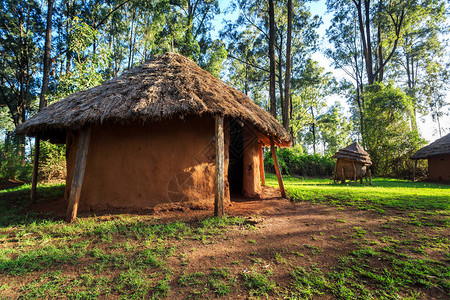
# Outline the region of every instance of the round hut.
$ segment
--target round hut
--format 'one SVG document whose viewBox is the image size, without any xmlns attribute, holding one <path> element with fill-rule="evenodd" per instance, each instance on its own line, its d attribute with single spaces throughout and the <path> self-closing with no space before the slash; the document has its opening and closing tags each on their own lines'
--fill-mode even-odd
<svg viewBox="0 0 450 300">
<path fill-rule="evenodd" d="M 417 151 L 414 155 L 411 156 L 410 159 L 415 160 L 413 180 L 415 180 L 415 175 L 417 164 L 418 159 L 428 159 L 428 167 L 429 179 L 434 181 L 445 182 L 450 182 L 450 133 L 449 133 Z"/>
<path fill-rule="evenodd" d="M 230 194 L 236 193 L 248 197 L 258 197 L 261 191 L 260 172 L 264 168 L 260 164 L 261 147 L 273 144 L 280 147 L 291 146 L 291 137 L 271 115 L 255 104 L 246 95 L 231 87 L 201 68 L 192 61 L 178 54 L 167 52 L 96 87 L 75 93 L 45 108 L 17 128 L 16 133 L 40 138 L 55 143 L 66 143 L 67 174 L 65 198 L 68 202 L 68 219 L 73 220 L 78 208 L 85 211 L 96 211 L 113 208 L 151 208 L 159 204 L 179 202 L 196 205 L 217 203 L 218 196 L 226 203 L 230 201 Z"/>
<path fill-rule="evenodd" d="M 369 178 L 370 185 L 372 185 L 371 172 L 368 168 L 372 163 L 370 159 L 369 155 L 362 147 L 358 142 L 356 142 L 342 149 L 341 149 L 332 156 L 332 157 L 337 159 L 335 167 L 334 178 L 334 182 L 338 181 L 345 182 L 345 180 L 354 180 L 355 182 L 359 179 L 362 185 L 363 178 Z"/>
</svg>

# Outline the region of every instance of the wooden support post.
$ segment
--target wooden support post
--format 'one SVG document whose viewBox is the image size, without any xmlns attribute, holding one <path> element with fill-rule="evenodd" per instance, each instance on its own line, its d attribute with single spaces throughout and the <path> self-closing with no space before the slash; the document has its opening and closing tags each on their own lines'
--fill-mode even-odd
<svg viewBox="0 0 450 300">
<path fill-rule="evenodd" d="M 416 159 L 414 164 L 413 175 L 413 182 L 415 182 L 416 176 L 416 172 L 417 164 L 418 160 Z"/>
<path fill-rule="evenodd" d="M 90 139 L 91 128 L 89 128 L 81 131 L 78 143 L 76 159 L 74 171 L 71 185 L 70 192 L 69 201 L 66 216 L 66 222 L 72 222 L 76 219 L 78 207 L 84 176 Z"/>
<path fill-rule="evenodd" d="M 339 159 L 337 159 L 336 162 L 335 167 L 333 180 L 333 184 L 337 183 L 336 182 L 337 176 L 337 168 Z"/>
<path fill-rule="evenodd" d="M 369 177 L 369 184 L 372 185 L 372 176 L 370 168 L 368 171 Z"/>
<path fill-rule="evenodd" d="M 218 114 L 215 118 L 215 150 L 216 158 L 215 163 L 216 163 L 215 186 L 215 196 L 214 215 L 219 218 L 223 217 L 223 213 L 224 209 L 223 203 L 225 194 L 224 166 L 224 130 L 223 126 L 224 120 L 223 116 Z"/>
<path fill-rule="evenodd" d="M 271 150 L 274 163 L 274 165 L 277 177 L 280 190 L 281 194 L 283 198 L 286 198 L 286 194 L 284 186 L 282 179 L 282 176 L 279 167 L 279 165 L 277 157 L 276 149 L 274 144 L 273 139 L 270 139 Z"/>
<path fill-rule="evenodd" d="M 264 186 L 265 186 L 265 179 L 264 162 L 262 147 L 262 144 L 259 144 L 259 167 L 260 171 L 261 185 Z"/>
<path fill-rule="evenodd" d="M 356 168 L 355 163 L 353 160 L 352 162 L 354 174 L 354 178 L 355 184 L 357 181 L 356 172 Z"/>
<path fill-rule="evenodd" d="M 36 136 L 35 141 L 34 158 L 33 165 L 32 182 L 30 198 L 31 203 L 36 204 L 37 202 L 37 186 L 38 176 L 39 160 L 40 144 L 40 140 L 39 136 Z"/>
</svg>

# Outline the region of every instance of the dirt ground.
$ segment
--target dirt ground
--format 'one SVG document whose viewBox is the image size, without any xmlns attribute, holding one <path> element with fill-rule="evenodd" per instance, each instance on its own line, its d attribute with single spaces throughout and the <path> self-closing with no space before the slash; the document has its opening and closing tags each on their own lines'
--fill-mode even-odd
<svg viewBox="0 0 450 300">
<path fill-rule="evenodd" d="M 261 272 L 269 270 L 273 273 L 272 278 L 280 288 L 287 287 L 292 280 L 290 273 L 296 267 L 318 267 L 324 272 L 332 271 L 338 264 L 339 258 L 345 256 L 361 246 L 354 240 L 355 228 L 363 228 L 366 233 L 364 237 L 369 240 L 376 239 L 385 234 L 393 238 L 408 239 L 408 228 L 397 232 L 385 224 L 395 225 L 396 217 L 401 218 L 406 212 L 393 210 L 382 214 L 349 207 L 335 207 L 313 204 L 307 202 L 295 203 L 281 197 L 278 190 L 265 187 L 262 198 L 252 200 L 234 197 L 231 205 L 225 208 L 226 214 L 232 216 L 245 216 L 250 224 L 254 224 L 254 229 L 235 228 L 226 232 L 223 236 L 207 243 L 191 240 L 174 241 L 178 255 L 169 258 L 170 264 L 174 269 L 174 279 L 171 283 L 172 297 L 185 298 L 193 293 L 193 287 L 179 287 L 176 279 L 182 275 L 197 272 L 209 273 L 211 269 L 226 267 L 234 274 L 241 274 L 252 271 Z M 213 215 L 213 208 L 197 207 L 186 208 L 178 204 L 173 204 L 157 207 L 150 211 L 107 211 L 95 213 L 100 220 L 114 218 L 117 213 L 126 214 L 130 213 L 146 215 L 157 218 L 161 222 L 200 220 Z M 55 218 L 63 218 L 66 207 L 64 199 L 33 206 L 33 210 L 47 213 L 52 212 Z M 433 288 L 422 291 L 427 299 L 443 299 L 445 292 L 438 289 Z M 249 293 L 239 284 L 228 298 L 245 298 Z M 84 217 L 93 214 L 81 213 L 78 217 Z M 437 252 L 428 254 L 432 256 L 443 255 Z M 328 299 L 328 295 L 313 298 Z M 382 261 L 374 267 L 382 267 Z M 425 230 L 423 234 L 434 234 Z"/>
<path fill-rule="evenodd" d="M 8 179 L 9 180 L 4 180 L 0 181 L 0 190 L 8 189 L 12 188 L 17 187 L 24 184 L 26 182 L 18 180 Z"/>
</svg>

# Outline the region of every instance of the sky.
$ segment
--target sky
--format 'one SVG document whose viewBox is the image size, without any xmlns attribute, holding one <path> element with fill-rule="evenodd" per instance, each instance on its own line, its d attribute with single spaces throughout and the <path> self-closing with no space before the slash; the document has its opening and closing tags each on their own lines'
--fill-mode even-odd
<svg viewBox="0 0 450 300">
<path fill-rule="evenodd" d="M 318 30 L 320 38 L 320 47 L 319 51 L 313 54 L 312 58 L 318 62 L 324 68 L 326 72 L 332 72 L 337 79 L 346 78 L 351 81 L 343 71 L 332 67 L 331 61 L 324 56 L 323 51 L 327 46 L 327 42 L 325 38 L 325 31 L 330 25 L 332 15 L 326 13 L 326 7 L 325 0 L 320 0 L 310 4 L 312 15 L 319 15 L 322 19 L 323 23 Z M 214 19 L 213 23 L 215 30 L 212 34 L 212 38 L 218 38 L 218 33 L 224 26 L 224 20 L 236 20 L 239 13 L 238 11 L 231 12 L 227 10 L 231 0 L 219 0 L 220 9 L 222 13 Z M 418 117 L 418 124 L 420 135 L 430 142 L 440 138 L 436 122 L 433 122 L 430 116 Z M 339 101 L 346 109 L 347 114 L 349 109 L 345 99 L 337 95 L 335 95 L 327 98 L 328 105 L 332 105 L 335 101 Z M 442 136 L 450 132 L 450 117 L 444 117 L 441 118 L 441 126 L 443 129 Z M 447 102 L 450 102 L 450 93 L 447 93 Z M 450 113 L 450 108 L 448 105 L 445 110 Z"/>
</svg>

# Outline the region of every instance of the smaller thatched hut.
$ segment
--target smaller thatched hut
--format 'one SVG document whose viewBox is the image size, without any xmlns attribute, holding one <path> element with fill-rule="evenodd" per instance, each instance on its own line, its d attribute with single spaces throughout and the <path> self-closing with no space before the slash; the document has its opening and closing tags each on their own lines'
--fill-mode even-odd
<svg viewBox="0 0 450 300">
<path fill-rule="evenodd" d="M 415 180 L 415 170 L 417 166 L 417 161 L 420 159 L 428 159 L 428 164 L 429 178 L 436 181 L 441 181 L 450 182 L 450 133 L 445 136 L 424 147 L 419 150 L 413 155 L 409 158 L 415 160 L 414 173 L 413 180 Z"/>
<path fill-rule="evenodd" d="M 368 168 L 372 163 L 370 159 L 369 155 L 362 147 L 358 142 L 356 142 L 342 149 L 341 149 L 331 157 L 338 159 L 335 166 L 334 178 L 334 182 L 339 181 L 345 182 L 345 180 L 353 180 L 356 182 L 359 178 L 361 183 L 363 178 L 369 178 L 370 185 L 372 185 L 371 172 Z"/>
</svg>

